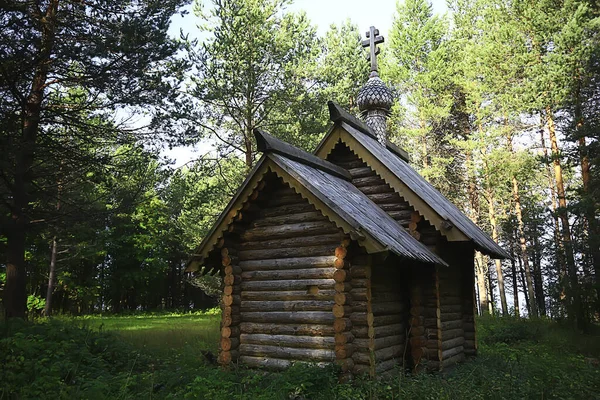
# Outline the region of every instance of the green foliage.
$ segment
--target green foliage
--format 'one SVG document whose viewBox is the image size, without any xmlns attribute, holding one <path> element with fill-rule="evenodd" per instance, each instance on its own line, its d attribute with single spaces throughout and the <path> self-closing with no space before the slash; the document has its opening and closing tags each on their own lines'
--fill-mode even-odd
<svg viewBox="0 0 600 400">
<path fill-rule="evenodd" d="M 38 313 L 45 308 L 46 301 L 43 297 L 35 295 L 29 295 L 27 299 L 27 309 L 30 314 L 33 313 Z"/>
</svg>

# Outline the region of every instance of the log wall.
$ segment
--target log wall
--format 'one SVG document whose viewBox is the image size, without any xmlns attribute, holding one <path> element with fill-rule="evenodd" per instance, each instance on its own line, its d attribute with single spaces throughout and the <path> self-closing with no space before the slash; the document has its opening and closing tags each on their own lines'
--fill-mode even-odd
<svg viewBox="0 0 600 400">
<path fill-rule="evenodd" d="M 227 266 L 223 255 L 224 281 L 222 336 L 219 360 L 222 365 L 238 360 L 248 366 L 275 369 L 285 369 L 295 361 L 319 362 L 328 363 L 337 360 L 347 369 L 352 369 L 343 353 L 336 350 L 346 348 L 346 343 L 351 343 L 350 326 L 341 329 L 336 319 L 350 316 L 345 301 L 346 289 L 345 248 L 349 242 L 341 230 L 286 184 L 272 174 L 266 177 L 238 214 L 226 237 L 221 252 L 232 259 Z"/>
</svg>

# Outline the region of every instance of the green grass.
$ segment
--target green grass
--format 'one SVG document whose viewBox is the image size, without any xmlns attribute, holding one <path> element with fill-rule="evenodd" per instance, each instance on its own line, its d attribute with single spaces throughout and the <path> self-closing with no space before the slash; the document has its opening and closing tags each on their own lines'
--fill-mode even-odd
<svg viewBox="0 0 600 400">
<path fill-rule="evenodd" d="M 156 354 L 192 353 L 201 357 L 200 351 L 208 350 L 213 352 L 217 351 L 220 337 L 219 330 L 220 312 L 217 308 L 206 312 L 188 313 L 190 314 L 162 313 L 120 316 L 110 315 L 97 315 L 75 318 L 74 321 L 81 325 L 90 329 L 116 333 L 118 337 L 134 346 Z"/>
<path fill-rule="evenodd" d="M 585 336 L 553 322 L 486 317 L 478 320 L 480 353 L 477 358 L 442 374 L 407 375 L 399 370 L 385 379 L 377 380 L 356 379 L 348 383 L 339 383 L 339 374 L 335 367 L 322 368 L 297 365 L 282 373 L 268 373 L 235 366 L 227 371 L 210 364 L 202 354 L 203 350 L 217 351 L 219 318 L 216 312 L 186 314 L 152 314 L 117 316 L 92 316 L 77 318 L 58 318 L 27 323 L 18 321 L 0 325 L 0 399 L 243 399 L 252 400 L 283 399 L 525 399 L 600 399 L 600 369 L 595 363 L 600 357 L 600 332 Z"/>
</svg>

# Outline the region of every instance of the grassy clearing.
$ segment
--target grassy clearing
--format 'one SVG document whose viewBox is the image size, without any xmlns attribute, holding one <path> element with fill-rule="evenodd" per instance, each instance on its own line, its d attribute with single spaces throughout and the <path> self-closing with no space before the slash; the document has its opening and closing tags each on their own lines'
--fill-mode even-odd
<svg viewBox="0 0 600 400">
<path fill-rule="evenodd" d="M 0 399 L 252 399 L 541 399 L 600 399 L 600 369 L 595 363 L 600 357 L 600 334 L 581 335 L 555 323 L 512 319 L 486 318 L 479 321 L 480 356 L 444 374 L 405 375 L 401 370 L 386 379 L 374 381 L 357 379 L 353 382 L 340 384 L 335 367 L 325 369 L 298 365 L 281 374 L 268 373 L 236 367 L 229 371 L 224 371 L 207 362 L 200 350 L 215 350 L 218 340 L 218 314 L 169 314 L 118 316 L 98 316 L 0 325 Z"/>
</svg>

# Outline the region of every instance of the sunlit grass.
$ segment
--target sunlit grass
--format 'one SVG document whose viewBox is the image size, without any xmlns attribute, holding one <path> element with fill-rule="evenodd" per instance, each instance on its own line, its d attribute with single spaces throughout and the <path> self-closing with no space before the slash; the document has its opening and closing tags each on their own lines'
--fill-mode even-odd
<svg viewBox="0 0 600 400">
<path fill-rule="evenodd" d="M 94 330 L 110 331 L 116 333 L 118 337 L 142 349 L 157 353 L 177 353 L 188 356 L 202 357 L 200 352 L 206 350 L 216 352 L 220 338 L 219 330 L 220 313 L 217 309 L 202 313 L 182 314 L 143 314 L 118 316 L 110 315 L 97 315 L 78 318 L 75 321 Z"/>
</svg>

